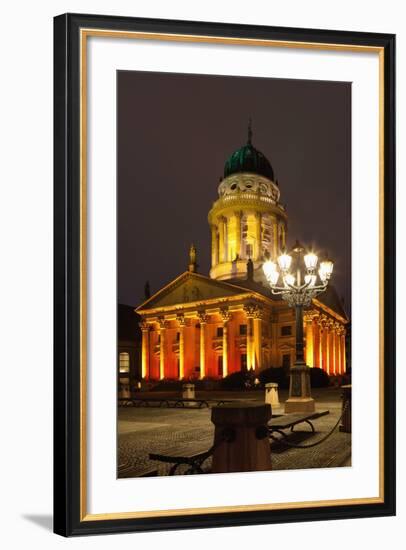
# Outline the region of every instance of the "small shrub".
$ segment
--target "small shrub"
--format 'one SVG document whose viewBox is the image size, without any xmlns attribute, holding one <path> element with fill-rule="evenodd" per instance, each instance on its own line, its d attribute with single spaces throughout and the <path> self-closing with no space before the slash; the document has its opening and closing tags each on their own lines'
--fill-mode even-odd
<svg viewBox="0 0 406 550">
<path fill-rule="evenodd" d="M 351 384 L 351 374 L 345 373 L 347 374 L 342 375 L 341 385 L 347 385 Z"/>
<path fill-rule="evenodd" d="M 158 382 L 152 389 L 151 387 L 151 391 L 180 391 L 182 390 L 182 386 L 184 382 L 178 380 L 172 379 L 163 379 Z"/>
<path fill-rule="evenodd" d="M 221 380 L 216 379 L 207 377 L 203 379 L 188 378 L 183 380 L 171 379 L 165 379 L 158 381 L 151 387 L 151 391 L 177 391 L 181 392 L 184 384 L 194 384 L 196 391 L 201 390 L 213 390 L 220 389 L 221 385 Z"/>
<path fill-rule="evenodd" d="M 289 387 L 289 370 L 284 367 L 270 367 L 263 370 L 259 373 L 259 379 L 262 385 L 272 382 L 274 383 L 278 383 L 279 387 L 285 389 Z"/>
<path fill-rule="evenodd" d="M 208 377 L 207 377 L 203 379 L 193 380 L 192 382 L 195 386 L 196 391 L 197 390 L 206 390 L 208 391 L 217 390 L 221 388 L 221 380 Z"/>
<path fill-rule="evenodd" d="M 226 390 L 241 390 L 246 389 L 247 383 L 251 383 L 251 375 L 246 371 L 239 371 L 232 373 L 227 376 L 221 380 L 221 389 Z"/>
<path fill-rule="evenodd" d="M 316 388 L 328 387 L 330 384 L 330 379 L 327 373 L 323 370 L 319 368 L 313 367 L 314 368 L 310 368 L 310 377 L 311 387 Z"/>
</svg>

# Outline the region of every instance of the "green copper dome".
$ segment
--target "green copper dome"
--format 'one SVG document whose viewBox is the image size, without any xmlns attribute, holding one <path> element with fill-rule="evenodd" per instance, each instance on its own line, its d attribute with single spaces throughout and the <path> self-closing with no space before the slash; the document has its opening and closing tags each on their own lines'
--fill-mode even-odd
<svg viewBox="0 0 406 550">
<path fill-rule="evenodd" d="M 248 132 L 248 139 L 247 144 L 234 152 L 232 154 L 225 163 L 224 172 L 224 178 L 232 174 L 244 172 L 254 173 L 264 176 L 273 181 L 274 181 L 274 173 L 271 165 L 267 158 L 251 144 L 252 136 L 251 124 L 249 125 Z"/>
</svg>

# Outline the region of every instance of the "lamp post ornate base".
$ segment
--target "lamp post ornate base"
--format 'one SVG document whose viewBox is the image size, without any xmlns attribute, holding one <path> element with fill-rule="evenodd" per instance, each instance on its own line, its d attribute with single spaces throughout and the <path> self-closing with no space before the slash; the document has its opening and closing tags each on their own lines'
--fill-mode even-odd
<svg viewBox="0 0 406 550">
<path fill-rule="evenodd" d="M 315 400 L 311 397 L 310 374 L 310 368 L 303 362 L 297 362 L 290 368 L 290 380 L 289 397 L 285 404 L 285 413 L 297 413 L 301 412 L 305 413 L 309 412 L 310 413 L 315 411 Z"/>
</svg>

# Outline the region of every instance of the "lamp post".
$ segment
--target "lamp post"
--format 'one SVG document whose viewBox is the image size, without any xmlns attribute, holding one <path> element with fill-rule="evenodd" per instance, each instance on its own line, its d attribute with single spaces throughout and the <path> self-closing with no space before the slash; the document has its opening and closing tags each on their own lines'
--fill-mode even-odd
<svg viewBox="0 0 406 550">
<path fill-rule="evenodd" d="M 285 404 L 285 412 L 313 412 L 315 408 L 314 400 L 311 396 L 310 381 L 310 371 L 304 360 L 303 329 L 303 308 L 310 305 L 313 298 L 320 293 L 326 290 L 333 270 L 333 262 L 327 259 L 320 262 L 318 269 L 319 259 L 314 252 L 305 252 L 304 248 L 297 240 L 290 254 L 283 252 L 277 259 L 277 263 L 269 260 L 263 264 L 263 270 L 271 289 L 272 294 L 279 295 L 287 302 L 289 306 L 295 309 L 296 329 L 296 353 L 295 362 L 290 371 L 290 378 L 289 397 Z"/>
</svg>

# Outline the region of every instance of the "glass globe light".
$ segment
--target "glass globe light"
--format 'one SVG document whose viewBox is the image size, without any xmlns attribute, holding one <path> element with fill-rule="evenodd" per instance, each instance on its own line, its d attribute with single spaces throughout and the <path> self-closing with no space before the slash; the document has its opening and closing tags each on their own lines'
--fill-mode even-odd
<svg viewBox="0 0 406 550">
<path fill-rule="evenodd" d="M 313 270 L 315 269 L 317 265 L 318 259 L 317 255 L 311 252 L 304 256 L 304 261 L 307 269 L 309 270 Z"/>
<path fill-rule="evenodd" d="M 333 267 L 334 265 L 332 261 L 330 260 L 324 260 L 322 263 L 321 261 L 319 273 L 320 274 L 320 270 L 324 275 L 324 278 L 320 275 L 320 278 L 323 280 L 328 280 L 330 277 L 333 271 Z"/>
<path fill-rule="evenodd" d="M 279 272 L 276 270 L 272 272 L 269 277 L 268 280 L 269 281 L 271 285 L 276 285 L 278 281 L 279 277 Z"/>
<path fill-rule="evenodd" d="M 289 273 L 284 276 L 284 282 L 286 286 L 293 286 L 295 282 L 295 277 L 291 274 Z"/>
<path fill-rule="evenodd" d="M 279 266 L 282 271 L 286 271 L 289 270 L 290 266 L 291 266 L 292 258 L 289 254 L 283 253 L 278 258 L 278 262 Z"/>
<path fill-rule="evenodd" d="M 305 283 L 308 284 L 309 287 L 314 287 L 316 282 L 316 275 L 312 275 L 308 274 L 309 275 L 305 275 L 304 280 L 305 278 Z"/>
<path fill-rule="evenodd" d="M 276 263 L 270 260 L 268 260 L 263 264 L 262 268 L 266 277 L 269 280 L 271 278 L 272 274 L 276 272 L 277 271 L 277 267 Z"/>
<path fill-rule="evenodd" d="M 318 272 L 319 276 L 319 277 L 323 284 L 324 283 L 325 283 L 327 279 L 326 273 L 325 273 L 321 267 L 320 268 Z"/>
</svg>

